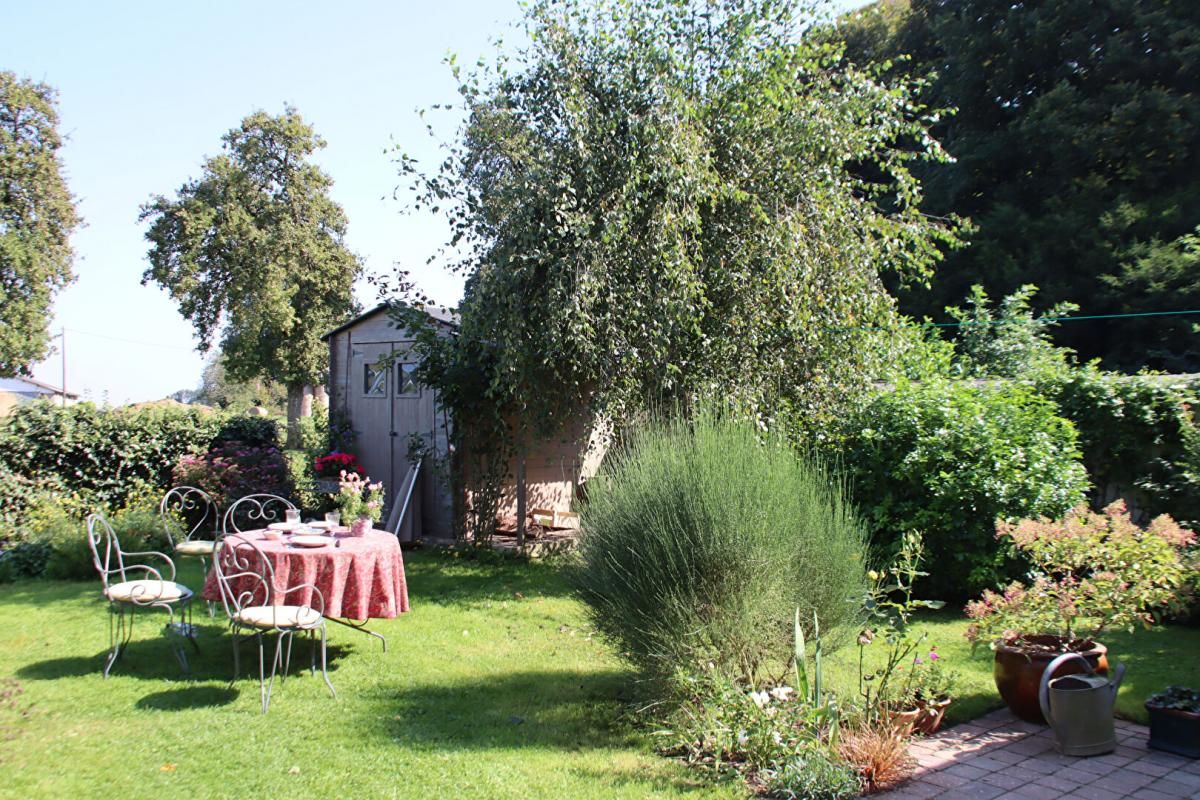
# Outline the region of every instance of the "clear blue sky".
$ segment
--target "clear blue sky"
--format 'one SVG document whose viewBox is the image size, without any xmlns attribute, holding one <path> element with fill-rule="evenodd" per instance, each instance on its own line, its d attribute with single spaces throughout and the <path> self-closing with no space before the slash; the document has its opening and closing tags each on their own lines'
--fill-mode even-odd
<svg viewBox="0 0 1200 800">
<path fill-rule="evenodd" d="M 494 51 L 489 39 L 506 35 L 520 14 L 517 0 L 402 0 L 332 4 L 306 0 L 202 3 L 94 2 L 12 3 L 6 9 L 0 67 L 58 88 L 66 177 L 87 225 L 74 236 L 77 280 L 55 302 L 53 329 L 66 328 L 68 390 L 115 404 L 151 399 L 198 385 L 203 364 L 190 328 L 162 289 L 140 285 L 146 247 L 137 209 L 153 194 L 171 194 L 187 179 L 198 175 L 204 158 L 219 153 L 221 136 L 256 108 L 277 114 L 286 102 L 295 106 L 329 144 L 315 159 L 335 180 L 332 194 L 349 216 L 348 244 L 364 259 L 368 272 L 390 273 L 397 262 L 414 270 L 419 284 L 442 303 L 455 304 L 461 295 L 461 278 L 422 265 L 445 239 L 446 228 L 439 219 L 401 215 L 402 203 L 391 198 L 398 181 L 389 148 L 394 142 L 430 165 L 438 155 L 415 110 L 455 100 L 455 87 L 442 58 L 451 51 L 465 64 Z M 57 354 L 35 368 L 35 377 L 59 385 L 63 360 Z M 357 292 L 364 305 L 376 302 L 365 283 Z M 862 0 L 837 0 L 839 8 L 860 5 Z M 450 134 L 454 121 L 446 117 L 440 131 Z"/>
</svg>

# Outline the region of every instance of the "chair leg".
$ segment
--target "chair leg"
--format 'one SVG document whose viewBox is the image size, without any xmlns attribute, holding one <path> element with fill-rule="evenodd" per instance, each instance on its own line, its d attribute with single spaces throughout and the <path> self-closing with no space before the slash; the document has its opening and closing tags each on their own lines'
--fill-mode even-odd
<svg viewBox="0 0 1200 800">
<path fill-rule="evenodd" d="M 277 637 L 274 655 L 272 661 L 272 669 L 270 679 L 266 682 L 264 666 L 264 651 L 261 634 L 258 634 L 259 642 L 260 666 L 260 688 L 263 706 L 263 714 L 267 713 L 269 706 L 270 698 L 277 669 L 282 661 L 282 653 L 283 637 L 288 634 L 282 633 Z"/>
<path fill-rule="evenodd" d="M 112 667 L 119 658 L 130 639 L 132 631 L 132 620 L 133 612 L 130 608 L 130 619 L 126 623 L 124 604 L 110 604 L 109 612 L 109 638 L 110 650 L 103 671 L 103 677 L 107 679 Z"/>
<path fill-rule="evenodd" d="M 282 663 L 282 671 L 280 677 L 281 685 L 285 682 L 290 670 L 290 662 L 294 637 L 290 632 L 282 635 L 287 635 L 287 644 Z"/>
<path fill-rule="evenodd" d="M 329 678 L 327 670 L 326 626 L 322 623 L 320 627 L 321 641 L 321 668 L 324 679 L 331 693 L 331 696 L 336 699 L 336 692 Z"/>
<path fill-rule="evenodd" d="M 236 627 L 231 624 L 230 627 L 233 649 L 234 663 L 234 670 L 232 679 L 230 683 L 230 688 L 232 688 L 238 679 L 240 672 L 240 661 L 238 631 Z"/>
<path fill-rule="evenodd" d="M 202 573 L 201 586 L 207 580 L 208 570 L 206 559 L 201 555 L 199 559 L 202 565 Z M 207 600 L 206 602 L 209 619 L 215 618 L 215 607 L 213 601 Z"/>
</svg>

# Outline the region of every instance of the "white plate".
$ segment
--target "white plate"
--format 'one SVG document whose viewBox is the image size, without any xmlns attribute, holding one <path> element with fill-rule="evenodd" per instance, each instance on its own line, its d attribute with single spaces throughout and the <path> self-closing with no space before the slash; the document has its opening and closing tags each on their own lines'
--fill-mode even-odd
<svg viewBox="0 0 1200 800">
<path fill-rule="evenodd" d="M 331 523 L 321 520 L 323 521 L 314 521 L 307 523 L 307 526 L 311 528 L 324 530 L 325 529 L 337 527 Z"/>
<path fill-rule="evenodd" d="M 333 541 L 330 537 L 317 535 L 296 535 L 291 537 L 290 542 L 291 544 L 302 547 L 321 547 L 326 545 Z"/>
<path fill-rule="evenodd" d="M 293 530 L 297 525 L 296 523 L 278 522 L 276 523 L 272 523 L 267 526 L 267 529 L 271 530 L 287 532 Z"/>
</svg>

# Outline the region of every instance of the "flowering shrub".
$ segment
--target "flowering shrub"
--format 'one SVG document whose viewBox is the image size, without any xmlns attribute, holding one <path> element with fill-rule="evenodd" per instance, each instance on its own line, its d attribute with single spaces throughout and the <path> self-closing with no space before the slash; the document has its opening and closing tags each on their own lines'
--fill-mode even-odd
<svg viewBox="0 0 1200 800">
<path fill-rule="evenodd" d="M 377 523 L 381 518 L 383 499 L 383 482 L 371 483 L 369 478 L 353 473 L 344 471 L 340 474 L 339 491 L 336 499 L 343 519 L 347 523 L 361 517 L 366 517 Z"/>
<path fill-rule="evenodd" d="M 334 450 L 327 455 L 318 457 L 314 461 L 314 470 L 317 478 L 339 478 L 343 472 L 355 474 L 359 476 L 365 475 L 365 471 L 354 455 Z"/>
<path fill-rule="evenodd" d="M 984 591 L 981 599 L 967 604 L 967 614 L 973 621 L 965 635 L 972 643 L 1014 640 L 1023 634 L 1054 634 L 1062 637 L 1068 647 L 1079 639 L 1092 639 L 1107 628 L 1151 625 L 1160 611 L 1177 609 L 1187 577 L 1185 550 L 1196 538 L 1167 515 L 1156 517 L 1145 530 L 1133 523 L 1123 501 L 1115 501 L 1098 514 L 1080 506 L 1061 520 L 1023 520 L 1015 524 L 997 522 L 996 537 L 1007 538 L 1033 562 L 1034 572 L 1031 584 L 1013 582 L 1001 593 Z"/>
<path fill-rule="evenodd" d="M 276 446 L 250 446 L 238 441 L 228 441 L 214 447 L 202 456 L 186 455 L 177 462 L 172 474 L 175 485 L 188 485 L 202 489 L 224 507 L 243 496 L 254 493 L 265 493 L 289 496 L 291 491 L 289 472 L 282 452 Z"/>
</svg>

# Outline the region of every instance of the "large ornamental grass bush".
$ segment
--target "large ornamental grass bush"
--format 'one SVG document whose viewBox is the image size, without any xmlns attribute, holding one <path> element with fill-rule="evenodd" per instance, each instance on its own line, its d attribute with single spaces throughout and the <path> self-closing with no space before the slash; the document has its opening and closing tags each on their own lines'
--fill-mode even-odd
<svg viewBox="0 0 1200 800">
<path fill-rule="evenodd" d="M 817 463 L 800 458 L 783 443 L 764 435 L 752 424 L 705 412 L 692 419 L 660 420 L 632 432 L 608 457 L 603 472 L 588 484 L 588 501 L 582 510 L 579 558 L 572 578 L 598 629 L 651 676 L 664 677 L 708 664 L 734 679 L 756 686 L 768 670 L 786 667 L 793 649 L 793 617 L 798 608 L 803 621 L 817 616 L 824 631 L 832 632 L 856 619 L 865 587 L 866 553 L 862 528 L 838 481 Z"/>
</svg>

